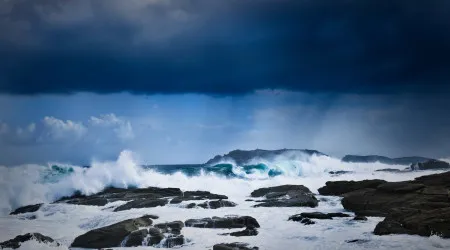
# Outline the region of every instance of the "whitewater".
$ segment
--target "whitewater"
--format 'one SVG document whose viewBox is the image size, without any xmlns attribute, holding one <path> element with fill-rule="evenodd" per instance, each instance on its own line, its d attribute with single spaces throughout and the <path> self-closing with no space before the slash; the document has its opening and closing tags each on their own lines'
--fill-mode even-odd
<svg viewBox="0 0 450 250">
<path fill-rule="evenodd" d="M 219 235 L 233 230 L 225 229 L 183 228 L 183 234 L 188 241 L 180 249 L 211 249 L 215 243 L 245 242 L 263 249 L 439 249 L 450 249 L 450 241 L 434 236 L 428 238 L 417 236 L 401 235 L 379 236 L 371 234 L 376 224 L 384 218 L 371 217 L 365 222 L 352 221 L 347 218 L 337 218 L 307 226 L 287 220 L 289 216 L 308 211 L 333 212 L 344 212 L 339 198 L 317 195 L 317 189 L 325 185 L 325 181 L 349 180 L 382 179 L 389 181 L 402 181 L 443 171 L 380 172 L 375 170 L 390 168 L 404 170 L 404 165 L 387 165 L 379 163 L 346 163 L 336 158 L 320 155 L 293 157 L 280 156 L 270 160 L 255 159 L 244 166 L 239 166 L 232 162 L 224 162 L 214 166 L 198 165 L 174 166 L 145 166 L 133 152 L 123 151 L 114 162 L 93 162 L 87 167 L 56 163 L 44 165 L 26 165 L 10 167 L 0 167 L 0 241 L 11 239 L 18 235 L 33 232 L 39 232 L 61 242 L 61 246 L 41 244 L 34 241 L 23 243 L 20 249 L 67 249 L 76 237 L 90 230 L 147 214 L 154 214 L 159 216 L 155 223 L 216 216 L 237 215 L 248 215 L 257 219 L 261 227 L 257 236 L 239 238 Z M 199 190 L 226 195 L 238 206 L 215 209 L 185 209 L 176 204 L 161 207 L 134 209 L 114 213 L 112 208 L 125 203 L 120 201 L 100 207 L 63 204 L 52 204 L 52 202 L 77 191 L 87 195 L 102 191 L 105 187 L 140 188 L 149 187 L 171 187 L 194 191 Z M 320 201 L 317 208 L 263 208 L 252 208 L 253 203 L 245 201 L 253 190 L 263 187 L 270 187 L 284 184 L 304 185 L 314 192 Z M 33 214 L 37 219 L 29 220 L 27 214 L 12 216 L 8 214 L 17 207 L 45 202 L 42 208 Z M 348 171 L 340 175 L 330 174 L 331 171 Z M 359 243 L 347 243 L 346 241 L 357 239 L 364 240 Z M 139 247 L 135 249 L 156 249 L 153 247 Z"/>
</svg>

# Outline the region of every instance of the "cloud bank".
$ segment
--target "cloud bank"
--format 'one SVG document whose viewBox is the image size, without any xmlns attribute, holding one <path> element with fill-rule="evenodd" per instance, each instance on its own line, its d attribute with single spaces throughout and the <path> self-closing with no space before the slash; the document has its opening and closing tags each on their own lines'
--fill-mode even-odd
<svg viewBox="0 0 450 250">
<path fill-rule="evenodd" d="M 317 0 L 313 1 L 293 0 L 225 0 L 221 1 L 199 0 L 184 1 L 162 0 L 121 1 L 117 0 L 76 0 L 60 1 L 38 0 L 3 1 L 0 7 L 0 57 L 8 60 L 0 60 L 0 93 L 19 95 L 86 92 L 105 93 L 127 92 L 141 94 L 156 94 L 197 93 L 213 95 L 240 95 L 262 89 L 279 89 L 308 92 L 354 93 L 429 93 L 448 92 L 450 79 L 450 2 L 438 0 L 381 1 L 369 0 Z"/>
</svg>

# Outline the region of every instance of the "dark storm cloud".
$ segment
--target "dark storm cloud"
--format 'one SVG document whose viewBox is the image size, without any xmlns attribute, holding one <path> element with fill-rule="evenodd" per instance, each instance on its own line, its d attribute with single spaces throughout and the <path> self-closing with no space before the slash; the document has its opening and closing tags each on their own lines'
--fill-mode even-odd
<svg viewBox="0 0 450 250">
<path fill-rule="evenodd" d="M 449 91 L 450 67 L 450 2 L 438 0 L 425 1 L 419 0 L 378 1 L 372 0 L 316 0 L 312 1 L 294 0 L 219 1 L 201 0 L 182 1 L 160 0 L 134 1 L 41 1 L 19 0 L 2 3 L 0 7 L 0 57 L 0 92 L 14 94 L 67 93 L 84 91 L 97 93 L 128 92 L 145 94 L 164 93 L 202 93 L 216 95 L 240 94 L 268 88 L 312 92 L 365 93 L 438 92 Z"/>
</svg>

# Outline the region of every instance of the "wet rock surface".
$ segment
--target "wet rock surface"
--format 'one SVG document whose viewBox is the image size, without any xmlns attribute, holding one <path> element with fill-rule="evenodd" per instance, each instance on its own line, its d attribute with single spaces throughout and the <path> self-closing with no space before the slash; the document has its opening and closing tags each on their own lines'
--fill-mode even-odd
<svg viewBox="0 0 450 250">
<path fill-rule="evenodd" d="M 299 214 L 293 215 L 288 218 L 288 220 L 292 221 L 299 222 L 305 225 L 311 225 L 316 223 L 311 219 L 327 220 L 330 220 L 336 217 L 341 217 L 339 218 L 346 217 L 351 217 L 350 215 L 343 213 L 331 213 L 311 212 L 307 212 Z"/>
<path fill-rule="evenodd" d="M 430 210 L 423 210 L 403 207 L 391 210 L 389 214 L 382 222 L 378 223 L 373 233 L 377 235 L 400 234 L 405 234 L 427 236 L 436 235 L 443 238 L 450 238 L 450 207 Z"/>
<path fill-rule="evenodd" d="M 187 201 L 212 200 L 199 205 L 200 207 L 209 208 L 216 208 L 236 205 L 235 203 L 225 200 L 229 198 L 224 195 L 215 194 L 205 191 L 189 191 L 183 192 L 177 188 L 162 188 L 150 187 L 148 188 L 134 189 L 108 188 L 101 192 L 93 195 L 88 196 L 82 195 L 78 193 L 70 197 L 66 197 L 57 201 L 57 203 L 64 203 L 80 205 L 103 206 L 111 202 L 120 201 L 128 201 L 128 203 L 121 205 L 113 210 L 117 212 L 137 208 L 148 208 L 160 206 L 164 206 L 168 204 L 178 204 Z"/>
<path fill-rule="evenodd" d="M 378 235 L 397 234 L 408 234 L 425 236 L 436 235 L 446 238 L 450 238 L 450 172 L 437 174 L 419 177 L 414 180 L 399 182 L 385 182 L 379 183 L 379 180 L 352 182 L 327 182 L 327 192 L 332 191 L 331 187 L 337 187 L 333 192 L 344 197 L 341 202 L 344 208 L 357 214 L 354 220 L 364 220 L 364 216 L 378 216 L 386 218 L 376 226 L 374 233 Z M 353 190 L 343 194 L 341 193 L 345 190 Z M 355 186 L 361 188 L 355 190 Z M 374 185 L 367 185 L 371 183 Z"/>
<path fill-rule="evenodd" d="M 228 235 L 237 237 L 250 236 L 254 236 L 258 235 L 258 231 L 255 227 L 251 226 L 250 226 L 245 229 L 241 231 L 231 232 L 232 233 L 219 234 L 222 235 Z"/>
<path fill-rule="evenodd" d="M 39 204 L 37 204 L 25 206 L 17 208 L 17 209 L 10 213 L 10 215 L 14 215 L 26 213 L 34 212 L 38 211 L 43 204 L 41 203 Z"/>
<path fill-rule="evenodd" d="M 22 242 L 23 243 L 32 240 L 34 240 L 40 243 L 51 244 L 55 246 L 60 246 L 60 244 L 51 238 L 47 236 L 43 235 L 39 233 L 28 233 L 26 234 L 17 236 L 13 239 L 6 241 L 0 243 L 0 247 L 1 249 L 5 248 L 9 248 L 16 249 L 20 247 Z"/>
<path fill-rule="evenodd" d="M 257 250 L 260 248 L 256 247 L 250 247 L 249 244 L 245 243 L 220 243 L 222 244 L 217 244 L 213 246 L 213 250 Z"/>
<path fill-rule="evenodd" d="M 255 201 L 259 203 L 253 207 L 317 207 L 319 202 L 312 192 L 306 187 L 302 185 L 284 185 L 278 186 L 265 188 L 261 188 L 254 191 L 251 194 L 252 197 L 264 197 L 267 199 Z"/>
<path fill-rule="evenodd" d="M 322 187 L 318 189 L 319 194 L 324 195 L 330 195 L 337 196 L 342 195 L 349 192 L 362 189 L 365 188 L 375 188 L 381 184 L 386 183 L 386 181 L 382 180 L 375 179 L 375 180 L 352 181 L 330 181 L 326 182 L 326 186 Z"/>
<path fill-rule="evenodd" d="M 155 246 L 169 248 L 184 244 L 185 240 L 183 235 L 181 235 L 181 231 L 184 226 L 183 222 L 178 221 L 156 224 L 152 226 L 153 223 L 152 218 L 156 217 L 148 215 L 139 218 L 126 220 L 112 225 L 97 229 L 92 230 L 76 238 L 70 247 L 91 248 L 97 248 L 120 247 Z"/>
<path fill-rule="evenodd" d="M 259 228 L 260 226 L 256 219 L 250 216 L 230 216 L 228 217 L 217 217 L 197 219 L 190 219 L 185 221 L 185 227 L 210 228 L 242 228 L 246 227 L 255 228 Z"/>
</svg>

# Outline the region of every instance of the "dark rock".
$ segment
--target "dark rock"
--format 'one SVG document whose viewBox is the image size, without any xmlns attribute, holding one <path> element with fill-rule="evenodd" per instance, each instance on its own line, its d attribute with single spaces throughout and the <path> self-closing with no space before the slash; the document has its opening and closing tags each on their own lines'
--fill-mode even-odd
<svg viewBox="0 0 450 250">
<path fill-rule="evenodd" d="M 386 181 L 382 180 L 375 179 L 375 180 L 352 181 L 330 181 L 326 182 L 326 186 L 319 188 L 318 191 L 321 195 L 332 195 L 337 196 L 342 195 L 346 193 L 365 188 L 375 188 L 381 184 L 386 183 Z"/>
<path fill-rule="evenodd" d="M 226 161 L 233 161 L 240 166 L 244 165 L 250 161 L 254 159 L 269 160 L 274 158 L 274 157 L 286 154 L 296 156 L 302 156 L 306 155 L 310 156 L 315 155 L 322 156 L 326 155 L 316 150 L 308 150 L 290 149 L 268 150 L 257 149 L 255 150 L 235 150 L 228 153 L 222 156 L 218 155 L 211 159 L 206 162 L 207 165 L 211 165 Z"/>
<path fill-rule="evenodd" d="M 181 221 L 173 221 L 175 222 L 164 223 L 160 223 L 153 226 L 163 231 L 165 233 L 169 233 L 173 234 L 178 235 L 181 233 L 181 229 L 184 227 L 184 223 Z"/>
<path fill-rule="evenodd" d="M 210 228 L 239 228 L 250 227 L 259 228 L 260 226 L 256 219 L 252 217 L 248 216 L 242 216 L 238 217 L 228 217 L 220 218 L 222 217 L 217 217 L 198 219 L 190 219 L 185 221 L 185 227 Z"/>
<path fill-rule="evenodd" d="M 345 194 L 341 202 L 344 208 L 354 212 L 359 215 L 372 216 L 385 216 L 389 213 L 391 209 L 396 208 L 407 207 L 428 210 L 440 208 L 450 207 L 448 192 L 449 192 L 448 188 L 440 187 L 427 187 L 421 183 L 415 182 L 397 182 L 393 183 L 388 183 L 381 185 L 375 189 L 363 189 Z"/>
<path fill-rule="evenodd" d="M 351 215 L 345 213 L 341 213 L 339 212 L 337 213 L 328 213 L 328 215 L 334 218 L 337 217 L 345 218 L 347 217 L 351 217 Z"/>
<path fill-rule="evenodd" d="M 53 244 L 57 246 L 60 246 L 60 244 L 51 238 L 47 236 L 45 236 L 39 233 L 28 233 L 26 234 L 17 236 L 13 239 L 6 241 L 0 243 L 0 248 L 9 248 L 16 249 L 20 247 L 22 242 L 23 243 L 27 241 L 34 240 L 40 243 L 51 244 Z"/>
<path fill-rule="evenodd" d="M 169 199 L 171 204 L 178 204 L 184 201 L 199 200 L 219 200 L 228 199 L 228 197 L 224 195 L 215 194 L 205 191 L 189 191 L 183 192 L 177 188 L 163 188 L 151 187 L 138 189 L 132 188 L 127 189 L 110 187 L 99 193 L 89 196 L 83 195 L 79 192 L 70 197 L 65 197 L 55 202 L 64 203 L 80 205 L 84 205 L 103 206 L 110 202 L 119 201 L 128 201 L 128 203 L 118 207 L 113 211 L 120 211 L 135 208 L 144 208 L 168 205 Z"/>
<path fill-rule="evenodd" d="M 299 222 L 305 225 L 310 225 L 315 224 L 315 222 L 308 218 L 306 218 L 302 216 L 299 214 L 291 216 L 290 216 L 288 220 L 293 220 L 291 221 Z"/>
<path fill-rule="evenodd" d="M 265 188 L 261 188 L 254 191 L 251 194 L 252 197 L 261 197 L 265 196 L 270 193 L 278 193 L 287 194 L 287 192 L 292 191 L 299 191 L 305 193 L 311 193 L 311 191 L 306 187 L 302 185 L 283 185 L 279 186 Z"/>
<path fill-rule="evenodd" d="M 206 191 L 187 191 L 185 192 L 184 192 L 182 197 L 184 201 L 185 200 L 196 200 L 215 199 L 228 199 L 228 197 L 224 195 L 220 195 L 211 193 Z"/>
<path fill-rule="evenodd" d="M 384 169 L 379 169 L 374 171 L 377 172 L 386 172 L 395 173 L 406 172 L 398 169 L 386 168 Z"/>
<path fill-rule="evenodd" d="M 168 202 L 168 200 L 166 199 L 145 199 L 141 200 L 134 200 L 129 202 L 114 209 L 114 212 L 122 211 L 131 209 L 136 208 L 148 208 L 160 206 L 165 206 Z"/>
<path fill-rule="evenodd" d="M 365 243 L 370 242 L 370 240 L 364 239 L 355 239 L 353 240 L 347 240 L 346 243 L 354 243 L 361 244 Z"/>
<path fill-rule="evenodd" d="M 407 234 L 425 236 L 437 235 L 443 238 L 450 238 L 450 207 L 436 209 L 426 210 L 402 207 L 400 208 L 392 209 L 388 216 L 382 222 L 378 223 L 373 233 L 377 235 L 400 234 Z"/>
<path fill-rule="evenodd" d="M 437 160 L 429 160 L 429 161 L 417 163 L 412 164 L 410 167 L 413 170 L 435 170 L 446 169 L 450 169 L 450 164 L 446 162 Z"/>
<path fill-rule="evenodd" d="M 162 241 L 162 246 L 160 247 L 167 248 L 171 248 L 177 246 L 183 245 L 185 241 L 184 236 L 182 235 L 170 235 Z"/>
<path fill-rule="evenodd" d="M 148 234 L 148 230 L 146 229 L 142 229 L 130 233 L 127 237 L 126 244 L 125 242 L 125 247 L 133 247 L 142 246 L 145 239 Z"/>
<path fill-rule="evenodd" d="M 254 236 L 258 235 L 258 232 L 256 228 L 252 227 L 247 227 L 247 228 L 241 231 L 238 231 L 230 233 L 222 234 L 224 235 L 228 235 L 237 237 L 248 236 Z"/>
<path fill-rule="evenodd" d="M 353 220 L 358 221 L 366 221 L 369 219 L 365 216 L 360 215 L 356 215 L 353 219 Z"/>
<path fill-rule="evenodd" d="M 417 163 L 425 162 L 432 159 L 429 158 L 421 157 L 412 156 L 414 157 L 409 157 L 391 158 L 383 156 L 373 155 L 364 156 L 354 155 L 347 155 L 342 158 L 343 163 L 344 162 L 357 163 L 372 163 L 379 162 L 384 164 L 393 165 L 409 165 Z"/>
<path fill-rule="evenodd" d="M 192 208 L 195 208 L 197 206 L 196 203 L 191 203 L 187 205 L 184 207 L 190 209 Z"/>
<path fill-rule="evenodd" d="M 353 173 L 353 171 L 348 171 L 340 170 L 338 171 L 329 171 L 328 173 L 331 175 L 341 175 L 346 174 Z"/>
<path fill-rule="evenodd" d="M 215 209 L 223 207 L 235 207 L 237 204 L 233 202 L 225 200 L 218 200 L 214 201 L 207 201 L 203 203 L 197 205 L 200 207 L 207 209 Z"/>
<path fill-rule="evenodd" d="M 250 202 L 251 201 L 255 201 L 252 199 L 247 199 L 244 201 Z"/>
<path fill-rule="evenodd" d="M 249 245 L 245 243 L 220 243 L 222 244 L 217 244 L 213 246 L 213 250 L 257 250 L 260 248 L 256 247 L 249 247 Z"/>
<path fill-rule="evenodd" d="M 41 204 L 29 205 L 25 206 L 17 208 L 17 209 L 10 213 L 10 215 L 14 215 L 26 213 L 34 212 L 38 211 L 43 204 L 44 203 L 39 203 Z"/>
<path fill-rule="evenodd" d="M 333 217 L 350 217 L 350 215 L 343 213 L 330 213 L 312 212 L 305 212 L 303 213 L 291 216 L 288 220 L 298 221 L 302 222 L 303 219 L 318 219 L 322 220 L 327 219 L 333 219 Z M 307 222 L 307 221 L 308 220 L 304 221 Z"/>
<path fill-rule="evenodd" d="M 117 247 L 121 244 L 123 240 L 133 232 L 139 230 L 140 227 L 147 227 L 153 224 L 150 216 L 144 216 L 134 219 L 130 219 L 101 228 L 95 229 L 77 237 L 72 244 L 71 247 L 86 248 L 100 248 Z"/>
<path fill-rule="evenodd" d="M 314 219 L 332 219 L 333 217 L 331 215 L 318 212 L 304 212 L 306 213 L 301 213 L 300 215 L 305 218 Z"/>
<path fill-rule="evenodd" d="M 300 185 L 283 185 L 281 186 L 272 187 L 266 188 L 261 188 L 254 191 L 251 194 L 252 197 L 259 197 L 266 196 L 266 200 L 256 201 L 260 203 L 253 207 L 318 207 L 318 201 L 311 191 L 307 187 Z"/>
</svg>

